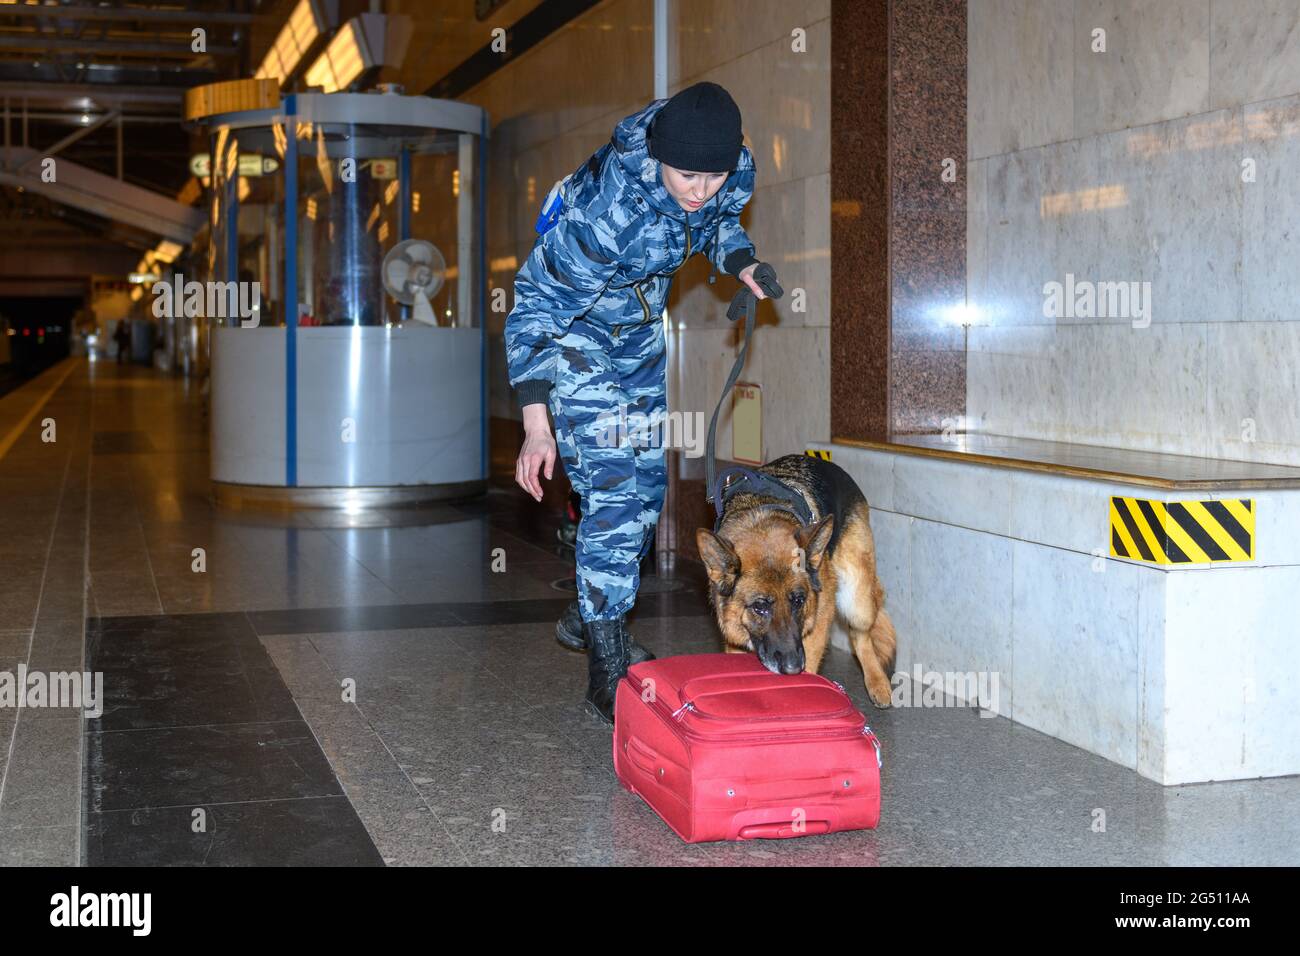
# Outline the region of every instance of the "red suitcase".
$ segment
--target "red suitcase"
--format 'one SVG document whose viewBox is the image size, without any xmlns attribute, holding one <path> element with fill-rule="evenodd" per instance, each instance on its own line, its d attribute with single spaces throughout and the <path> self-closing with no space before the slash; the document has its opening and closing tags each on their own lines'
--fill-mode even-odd
<svg viewBox="0 0 1300 956">
<path fill-rule="evenodd" d="M 641 796 L 685 842 L 791 837 L 876 827 L 880 814 L 880 744 L 841 686 L 817 674 L 779 675 L 767 671 L 753 654 L 703 654 L 653 660 L 632 666 L 616 690 L 614 745 L 615 772 L 626 789 Z"/>
</svg>

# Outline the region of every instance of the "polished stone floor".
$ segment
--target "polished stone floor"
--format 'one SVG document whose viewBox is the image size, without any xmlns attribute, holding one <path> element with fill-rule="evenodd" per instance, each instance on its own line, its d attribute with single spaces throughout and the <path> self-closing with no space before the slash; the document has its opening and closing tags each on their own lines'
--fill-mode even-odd
<svg viewBox="0 0 1300 956">
<path fill-rule="evenodd" d="M 0 399 L 0 497 L 0 670 L 100 670 L 106 683 L 102 713 L 90 719 L 63 709 L 0 711 L 0 864 L 685 864 L 689 865 L 1294 864 L 1300 861 L 1300 778 L 1163 788 L 1115 765 L 1024 727 L 958 707 L 877 711 L 867 702 L 855 660 L 834 650 L 824 671 L 848 687 L 884 744 L 883 815 L 878 831 L 743 844 L 685 845 L 613 777 L 610 731 L 584 710 L 585 662 L 552 639 L 573 557 L 555 542 L 556 519 L 515 489 L 496 488 L 481 500 L 395 514 L 260 516 L 219 512 L 210 501 L 203 402 L 192 388 L 152 370 L 69 361 Z M 648 575 L 630 626 L 659 655 L 717 650 L 697 565 L 686 561 Z M 45 420 L 56 421 L 57 441 L 40 440 Z"/>
</svg>

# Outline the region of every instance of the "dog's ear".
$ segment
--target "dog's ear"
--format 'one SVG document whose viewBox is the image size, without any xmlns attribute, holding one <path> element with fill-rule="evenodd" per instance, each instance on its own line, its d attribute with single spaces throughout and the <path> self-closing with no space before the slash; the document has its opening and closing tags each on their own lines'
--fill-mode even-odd
<svg viewBox="0 0 1300 956">
<path fill-rule="evenodd" d="M 815 524 L 801 526 L 796 533 L 796 540 L 806 556 L 807 565 L 810 571 L 814 571 L 819 568 L 833 532 L 834 522 L 833 515 L 828 514 Z"/>
<path fill-rule="evenodd" d="M 697 547 L 711 582 L 715 584 L 720 595 L 725 597 L 731 595 L 740 572 L 740 561 L 738 555 L 727 541 L 705 528 L 698 528 L 696 538 Z"/>
</svg>

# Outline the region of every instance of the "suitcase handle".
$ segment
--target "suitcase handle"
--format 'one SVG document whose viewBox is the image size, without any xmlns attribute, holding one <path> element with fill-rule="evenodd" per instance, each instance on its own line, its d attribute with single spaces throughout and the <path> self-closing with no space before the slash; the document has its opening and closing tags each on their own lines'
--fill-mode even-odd
<svg viewBox="0 0 1300 956">
<path fill-rule="evenodd" d="M 629 759 L 638 769 L 652 777 L 656 776 L 657 772 L 654 761 L 658 758 L 657 752 L 642 743 L 638 738 L 630 736 L 625 747 L 625 753 Z"/>
<path fill-rule="evenodd" d="M 825 820 L 810 820 L 805 822 L 801 830 L 796 831 L 794 821 L 784 821 L 750 825 L 741 829 L 738 835 L 740 839 L 782 839 L 830 833 L 830 822 Z"/>
</svg>

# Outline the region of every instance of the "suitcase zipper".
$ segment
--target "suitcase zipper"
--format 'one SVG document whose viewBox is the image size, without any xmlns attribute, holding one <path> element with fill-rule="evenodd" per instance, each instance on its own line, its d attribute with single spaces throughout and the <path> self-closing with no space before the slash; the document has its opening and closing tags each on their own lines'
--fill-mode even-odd
<svg viewBox="0 0 1300 956">
<path fill-rule="evenodd" d="M 881 746 L 877 737 L 868 725 L 864 724 L 862 735 L 867 736 L 875 749 L 878 769 L 883 769 L 883 764 Z"/>
<path fill-rule="evenodd" d="M 789 742 L 835 738 L 848 738 L 866 735 L 870 728 L 865 725 L 863 731 L 834 730 L 794 735 L 787 734 L 747 735 L 740 736 L 732 735 L 716 737 L 682 729 L 681 735 L 702 739 L 718 740 L 746 745 L 756 742 L 771 740 Z M 681 719 L 685 712 L 690 711 L 705 719 L 722 719 L 700 713 L 692 701 L 686 701 L 675 710 L 669 711 L 667 707 L 657 700 L 653 703 L 662 713 L 666 713 L 677 726 L 681 727 Z M 878 765 L 880 761 L 879 745 L 872 733 L 872 742 L 876 746 Z"/>
<path fill-rule="evenodd" d="M 809 717 L 796 718 L 782 717 L 764 717 L 747 718 L 751 722 L 794 720 L 812 720 L 831 719 L 852 713 L 854 709 L 850 701 L 841 711 Z M 671 713 L 674 719 L 680 721 L 682 715 L 687 711 L 695 713 L 699 718 L 709 720 L 729 720 L 730 718 L 717 717 L 700 711 L 692 701 L 685 701 L 679 708 Z"/>
<path fill-rule="evenodd" d="M 717 720 L 722 719 L 701 713 L 691 700 L 684 701 L 677 709 L 671 710 L 657 696 L 651 705 L 679 728 L 678 733 L 683 736 L 724 741 L 747 745 L 756 741 L 775 740 L 785 742 L 834 738 L 848 738 L 860 736 L 868 736 L 876 750 L 878 767 L 882 766 L 879 742 L 864 719 L 863 729 L 855 731 L 834 730 L 796 735 L 754 735 L 714 737 L 687 730 L 681 725 L 681 720 L 685 713 L 690 711 L 705 719 Z"/>
<path fill-rule="evenodd" d="M 759 724 L 766 722 L 775 722 L 805 720 L 809 721 L 827 719 L 832 719 L 846 714 L 842 714 L 814 717 L 797 718 L 783 717 L 755 718 L 746 718 L 745 722 Z M 729 721 L 733 718 L 711 716 L 700 711 L 692 704 L 682 706 L 687 710 L 695 713 L 698 719 L 721 721 Z M 680 723 L 681 716 L 674 718 Z M 844 733 L 841 731 L 834 731 L 831 733 Z"/>
<path fill-rule="evenodd" d="M 718 745 L 733 744 L 739 746 L 747 746 L 770 741 L 784 743 L 798 743 L 817 740 L 840 739 L 853 739 L 864 735 L 856 731 L 828 731 L 819 733 L 809 733 L 797 735 L 770 735 L 734 737 L 716 737 L 690 732 L 683 732 L 683 736 L 699 740 L 708 740 Z"/>
</svg>

